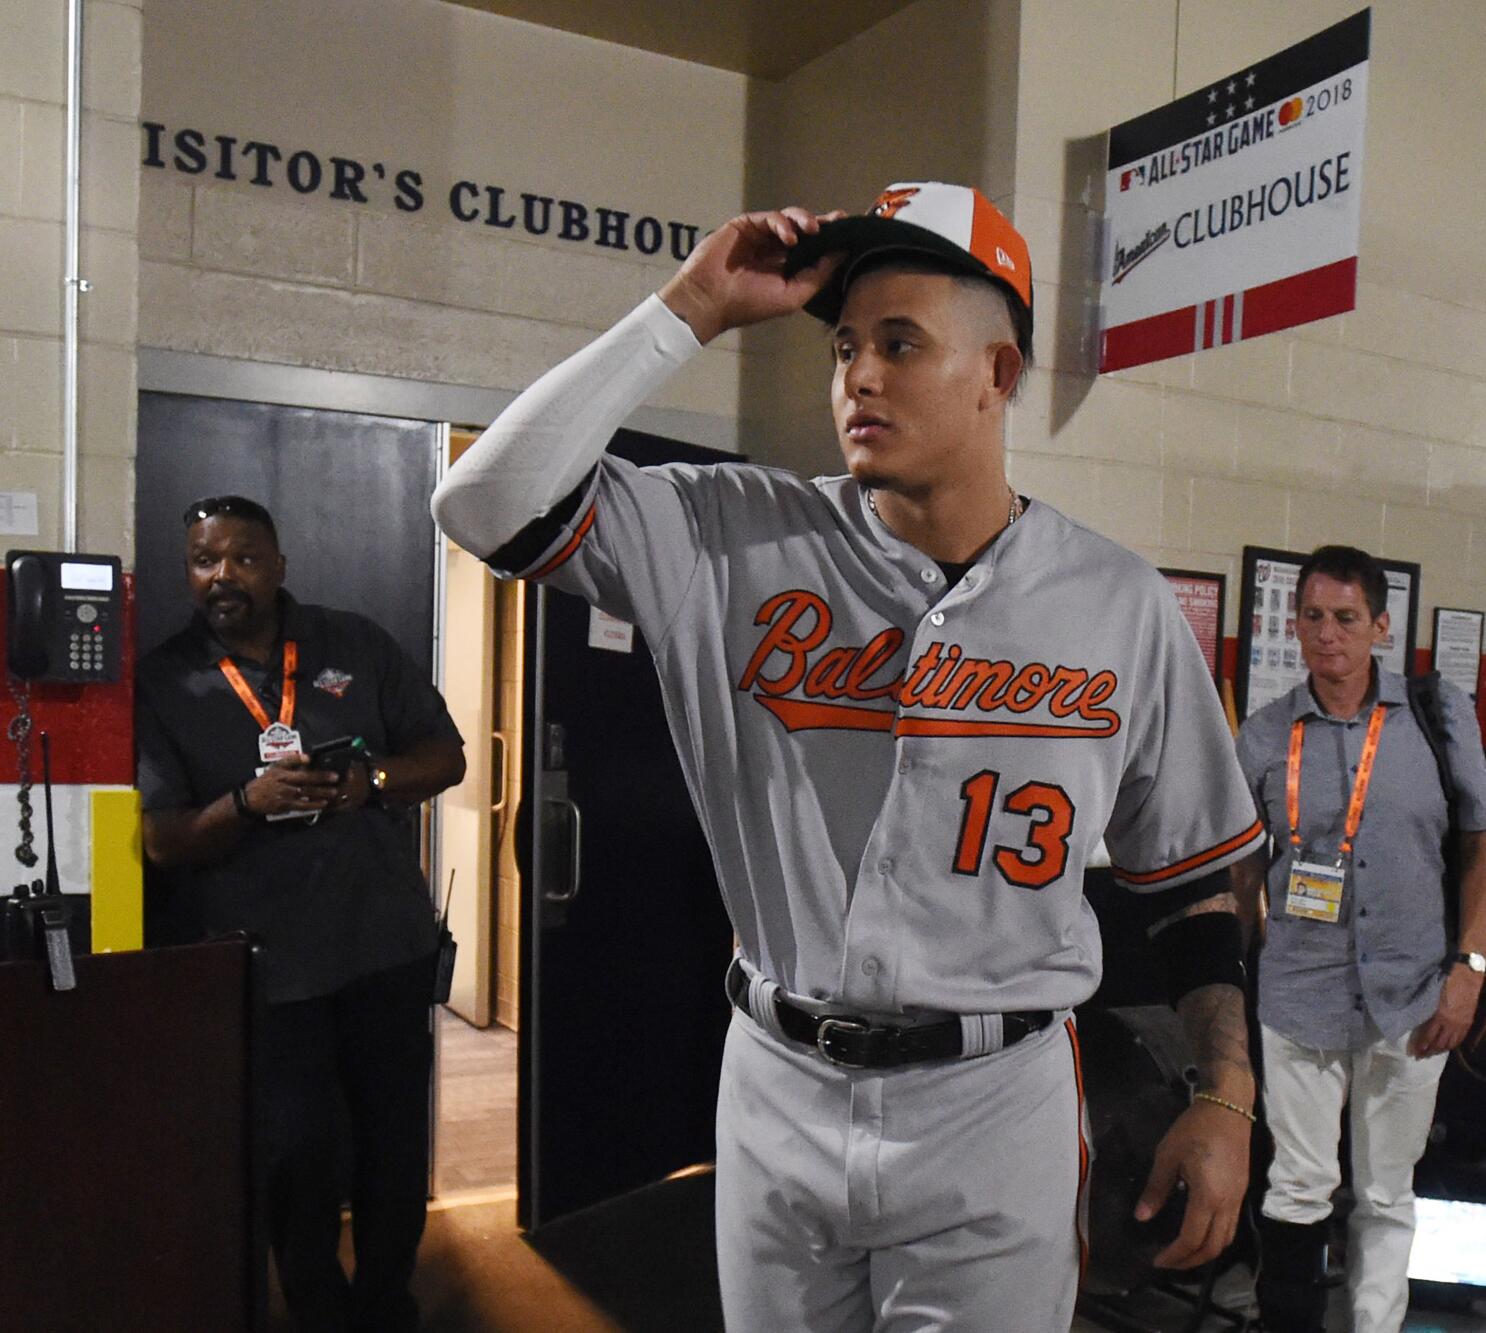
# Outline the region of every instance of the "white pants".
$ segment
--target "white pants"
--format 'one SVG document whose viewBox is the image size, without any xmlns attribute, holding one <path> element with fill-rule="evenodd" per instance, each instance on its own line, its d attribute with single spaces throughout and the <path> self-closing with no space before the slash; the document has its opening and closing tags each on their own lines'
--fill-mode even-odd
<svg viewBox="0 0 1486 1333">
<path fill-rule="evenodd" d="M 1350 1097 L 1351 1163 L 1355 1203 L 1348 1230 L 1348 1283 L 1354 1333 L 1399 1333 L 1408 1305 L 1407 1269 L 1414 1230 L 1413 1171 L 1427 1141 L 1445 1054 L 1416 1060 L 1407 1053 L 1408 1035 L 1393 1041 L 1380 1039 L 1356 1051 L 1304 1048 L 1266 1027 L 1262 1029 L 1266 1112 L 1276 1147 L 1262 1213 L 1277 1220 L 1308 1225 L 1330 1215 L 1332 1194 L 1340 1182 L 1339 1142 L 1342 1106 Z"/>
<path fill-rule="evenodd" d="M 1058 1024 L 995 1055 L 879 1071 L 842 1069 L 802 1046 L 778 1039 L 735 1011 L 724 1055 L 717 1118 L 717 1244 L 723 1306 L 729 1333 L 902 1333 L 957 1329 L 975 1333 L 1066 1333 L 1072 1321 L 1080 1259 L 1080 1184 L 1088 1162 L 1071 1026 Z"/>
</svg>

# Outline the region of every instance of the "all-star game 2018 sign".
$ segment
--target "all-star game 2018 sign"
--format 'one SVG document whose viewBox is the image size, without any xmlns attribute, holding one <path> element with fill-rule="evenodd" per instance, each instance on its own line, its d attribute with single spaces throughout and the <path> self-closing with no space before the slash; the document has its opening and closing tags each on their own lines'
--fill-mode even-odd
<svg viewBox="0 0 1486 1333">
<path fill-rule="evenodd" d="M 1371 10 L 1365 10 L 1304 42 L 1109 131 L 1100 372 L 1125 368 L 1258 336 L 1350 310 L 1355 296 Z"/>
</svg>

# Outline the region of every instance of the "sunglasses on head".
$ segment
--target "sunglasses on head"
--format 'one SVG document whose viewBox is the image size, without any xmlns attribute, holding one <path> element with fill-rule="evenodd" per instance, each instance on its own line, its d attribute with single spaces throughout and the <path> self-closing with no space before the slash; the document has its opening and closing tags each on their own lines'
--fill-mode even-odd
<svg viewBox="0 0 1486 1333">
<path fill-rule="evenodd" d="M 271 519 L 262 505 L 245 497 L 228 495 L 208 497 L 191 502 L 184 510 L 183 519 L 186 527 L 208 518 L 219 515 L 243 517 L 271 525 Z"/>
</svg>

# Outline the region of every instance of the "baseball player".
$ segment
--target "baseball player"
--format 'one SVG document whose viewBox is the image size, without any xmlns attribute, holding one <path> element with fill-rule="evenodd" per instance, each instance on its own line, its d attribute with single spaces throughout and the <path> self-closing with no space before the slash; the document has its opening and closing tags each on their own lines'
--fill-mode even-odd
<svg viewBox="0 0 1486 1333">
<path fill-rule="evenodd" d="M 1151 1218 L 1180 1178 L 1188 1193 L 1181 1233 L 1156 1261 L 1190 1267 L 1216 1255 L 1231 1239 L 1246 1177 L 1253 1091 L 1241 1006 L 1238 931 L 1222 870 L 1262 838 L 1203 659 L 1161 577 L 1143 561 L 1006 483 L 1004 413 L 1031 351 L 1032 291 L 1026 242 L 977 190 L 922 181 L 894 186 L 862 217 L 784 210 L 741 215 L 708 236 L 658 294 L 525 392 L 456 464 L 433 498 L 439 525 L 502 575 L 541 579 L 639 626 L 655 658 L 676 743 L 740 943 L 726 983 L 733 1006 L 717 1111 L 717 1230 L 722 1297 L 729 1329 L 1068 1329 L 1081 1257 L 1080 1208 L 1088 1161 L 1072 1009 L 1096 990 L 1102 962 L 1096 920 L 1082 893 L 1083 867 L 1103 835 L 1125 884 L 1142 895 L 1202 1072 L 1198 1095 L 1164 1140 L 1136 1217 Z M 805 308 L 832 328 L 832 411 L 848 474 L 811 481 L 753 465 L 635 467 L 603 453 L 624 418 L 719 332 Z"/>
</svg>

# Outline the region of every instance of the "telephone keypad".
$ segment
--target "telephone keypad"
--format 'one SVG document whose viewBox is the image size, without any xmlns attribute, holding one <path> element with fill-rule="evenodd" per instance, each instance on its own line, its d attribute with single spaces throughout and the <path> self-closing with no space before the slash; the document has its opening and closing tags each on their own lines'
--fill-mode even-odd
<svg viewBox="0 0 1486 1333">
<path fill-rule="evenodd" d="M 70 632 L 68 638 L 68 666 L 71 672 L 86 675 L 100 675 L 107 668 L 104 636 L 99 626 L 91 630 Z M 98 622 L 99 614 L 95 607 L 86 603 L 76 609 L 77 620 L 86 623 Z"/>
</svg>

